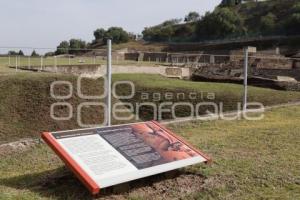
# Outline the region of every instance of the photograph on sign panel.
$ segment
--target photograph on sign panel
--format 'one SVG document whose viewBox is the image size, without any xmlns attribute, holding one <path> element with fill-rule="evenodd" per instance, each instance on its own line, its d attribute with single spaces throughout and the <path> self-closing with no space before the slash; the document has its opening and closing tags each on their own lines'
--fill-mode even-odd
<svg viewBox="0 0 300 200">
<path fill-rule="evenodd" d="M 185 159 L 194 157 L 198 155 L 197 153 L 161 128 L 152 122 L 142 123 L 122 126 L 117 128 L 113 128 L 109 130 L 98 129 L 97 133 L 109 143 L 138 169 L 142 169 L 151 167 L 171 162 Z"/>
</svg>

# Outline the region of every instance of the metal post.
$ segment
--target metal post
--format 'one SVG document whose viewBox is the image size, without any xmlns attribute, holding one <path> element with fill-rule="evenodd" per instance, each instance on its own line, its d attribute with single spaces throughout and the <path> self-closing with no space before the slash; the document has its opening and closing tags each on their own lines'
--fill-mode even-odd
<svg viewBox="0 0 300 200">
<path fill-rule="evenodd" d="M 18 57 L 16 55 L 16 60 L 15 67 L 16 73 L 18 70 Z"/>
<path fill-rule="evenodd" d="M 210 64 L 215 64 L 215 56 L 214 55 L 210 55 Z"/>
<path fill-rule="evenodd" d="M 57 68 L 57 56 L 54 56 L 54 61 L 56 73 L 57 73 L 58 69 Z"/>
<path fill-rule="evenodd" d="M 108 39 L 107 42 L 107 93 L 107 125 L 110 126 L 111 126 L 111 67 L 112 69 L 111 62 L 112 58 L 111 51 L 111 39 Z"/>
<path fill-rule="evenodd" d="M 31 66 L 31 58 L 32 57 L 28 56 L 28 67 L 30 70 Z"/>
<path fill-rule="evenodd" d="M 43 56 L 41 56 L 41 67 L 40 71 L 42 71 L 43 67 Z"/>
<path fill-rule="evenodd" d="M 246 112 L 247 110 L 247 101 L 248 85 L 248 56 L 249 52 L 248 48 L 245 48 L 244 53 L 245 53 L 244 58 L 244 91 L 243 106 L 243 111 Z"/>
</svg>

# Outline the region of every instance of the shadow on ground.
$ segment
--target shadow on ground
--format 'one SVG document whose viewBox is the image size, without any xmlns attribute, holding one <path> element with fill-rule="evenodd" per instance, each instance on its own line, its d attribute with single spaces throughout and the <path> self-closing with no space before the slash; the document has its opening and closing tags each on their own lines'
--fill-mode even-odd
<svg viewBox="0 0 300 200">
<path fill-rule="evenodd" d="M 177 170 L 149 177 L 123 184 L 103 189 L 98 197 L 92 197 L 89 193 L 76 177 L 64 167 L 62 167 L 55 170 L 32 174 L 25 175 L 4 179 L 0 179 L 0 181 L 3 185 L 17 189 L 23 190 L 23 189 L 32 191 L 42 197 L 61 200 L 70 199 L 125 199 L 131 197 L 153 199 L 170 199 L 182 197 L 190 194 L 194 194 L 201 191 L 205 179 L 202 175 L 182 170 L 182 171 Z"/>
</svg>

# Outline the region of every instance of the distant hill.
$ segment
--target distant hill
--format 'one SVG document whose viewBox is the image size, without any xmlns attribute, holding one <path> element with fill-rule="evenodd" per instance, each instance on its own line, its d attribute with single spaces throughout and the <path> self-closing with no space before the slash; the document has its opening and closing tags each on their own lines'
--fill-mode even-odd
<svg viewBox="0 0 300 200">
<path fill-rule="evenodd" d="M 291 55 L 298 51 L 300 47 L 300 0 L 268 0 L 258 1 L 254 0 L 242 1 L 228 0 L 228 2 L 235 2 L 230 4 L 220 4 L 212 12 L 208 12 L 203 16 L 195 16 L 195 12 L 191 12 L 195 19 L 191 21 L 183 22 L 177 19 L 172 19 L 155 26 L 145 28 L 143 32 L 143 41 L 137 41 L 132 40 L 126 43 L 116 44 L 112 45 L 114 50 L 143 51 L 180 51 L 193 52 L 202 50 L 209 51 L 238 49 L 248 45 L 256 46 L 260 49 L 268 49 L 277 47 L 281 47 L 283 53 L 287 55 Z M 105 44 L 95 42 L 89 47 L 93 49 L 102 49 L 105 53 Z M 90 51 L 86 54 L 95 54 L 94 51 Z"/>
<path fill-rule="evenodd" d="M 244 25 L 247 29 L 248 34 L 254 34 L 275 35 L 279 35 L 300 34 L 300 0 L 267 0 L 269 1 L 257 2 L 251 2 L 242 4 L 237 6 L 233 8 L 244 20 Z"/>
<path fill-rule="evenodd" d="M 187 42 L 202 41 L 216 39 L 240 38 L 243 37 L 278 36 L 295 35 L 300 34 L 300 0 L 278 0 L 256 1 L 255 0 L 229 5 L 220 4 L 213 12 L 208 12 L 197 21 L 182 24 L 175 20 L 169 20 L 159 25 L 147 28 L 143 31 L 144 39 L 147 41 L 172 42 Z"/>
</svg>

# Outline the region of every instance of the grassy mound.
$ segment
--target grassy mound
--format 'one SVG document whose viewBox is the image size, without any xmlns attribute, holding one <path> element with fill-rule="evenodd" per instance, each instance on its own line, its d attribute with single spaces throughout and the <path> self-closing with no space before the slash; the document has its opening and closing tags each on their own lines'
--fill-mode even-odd
<svg viewBox="0 0 300 200">
<path fill-rule="evenodd" d="M 168 79 L 158 75 L 147 75 L 143 74 L 137 75 L 133 74 L 125 75 L 120 74 L 113 77 L 115 81 L 129 80 L 133 82 L 135 86 L 136 95 L 131 99 L 125 101 L 132 103 L 152 102 L 158 106 L 165 102 L 179 103 L 184 102 L 192 103 L 194 107 L 200 102 L 213 102 L 217 104 L 220 112 L 221 108 L 224 112 L 236 110 L 240 107 L 238 104 L 242 102 L 243 96 L 243 86 L 237 84 L 219 83 L 195 82 L 173 79 Z M 256 87 L 249 87 L 248 96 L 248 102 L 259 102 L 266 106 L 298 101 L 300 100 L 300 92 L 282 91 Z M 153 118 L 153 107 L 141 107 L 139 112 L 135 108 L 135 113 L 142 113 L 140 116 L 143 120 L 149 120 Z M 188 117 L 192 110 L 186 106 L 178 106 L 176 109 L 176 116 L 181 117 Z M 207 110 L 213 111 L 212 106 L 201 106 L 197 115 L 207 114 Z M 129 89 L 123 88 L 119 88 L 120 93 L 126 95 L 130 93 Z M 164 113 L 162 117 L 165 119 L 172 119 L 171 113 Z M 171 106 L 165 106 L 162 108 L 171 108 Z M 144 94 L 148 92 L 148 96 Z"/>
<path fill-rule="evenodd" d="M 68 121 L 60 121 L 60 122 L 52 120 L 50 116 L 50 105 L 58 101 L 50 96 L 50 86 L 53 81 L 62 80 L 66 80 L 76 84 L 76 78 L 69 76 L 59 76 L 47 74 L 31 74 L 27 73 L 17 75 L 1 76 L 0 83 L 0 139 L 1 143 L 20 138 L 35 136 L 39 136 L 39 133 L 43 131 L 67 129 L 71 129 L 77 127 L 76 119 L 73 118 Z M 72 95 L 72 99 L 66 100 L 73 105 L 77 105 L 82 101 L 76 95 Z M 68 110 L 66 107 L 57 107 L 56 111 L 61 116 L 67 116 Z M 56 88 L 58 94 L 68 94 L 68 87 L 64 85 Z M 96 109 L 95 111 L 90 113 L 90 119 L 100 120 L 97 116 L 101 111 Z M 96 86 L 89 89 L 93 91 L 97 90 Z"/>
<path fill-rule="evenodd" d="M 20 73 L 16 74 L 11 72 L 10 74 L 0 75 L 0 143 L 17 140 L 17 139 L 31 137 L 38 137 L 42 131 L 53 131 L 79 128 L 77 121 L 77 108 L 80 103 L 85 102 L 94 102 L 95 100 L 87 100 L 79 98 L 76 91 L 76 77 L 71 76 L 42 73 Z M 149 120 L 153 118 L 153 108 L 145 106 L 139 108 L 134 105 L 145 102 L 152 102 L 159 106 L 165 102 L 190 102 L 195 105 L 200 102 L 207 101 L 219 103 L 223 103 L 224 111 L 237 110 L 238 104 L 242 99 L 242 86 L 233 84 L 209 83 L 194 82 L 164 78 L 158 75 L 132 74 L 113 75 L 113 82 L 127 80 L 134 82 L 136 92 L 133 98 L 126 100 L 113 99 L 115 103 L 121 101 L 133 104 L 134 114 L 138 111 L 141 120 Z M 261 102 L 266 105 L 271 105 L 300 100 L 300 93 L 292 92 L 279 91 L 268 89 L 249 87 L 249 101 L 254 101 Z M 66 100 L 57 100 L 52 98 L 50 94 L 50 86 L 52 82 L 57 80 L 61 81 L 63 80 L 72 82 L 73 88 L 73 94 L 71 98 Z M 70 103 L 73 108 L 73 118 L 67 121 L 55 121 L 50 116 L 50 106 L 58 101 Z M 84 124 L 101 124 L 103 121 L 103 109 L 95 106 L 85 107 L 82 111 L 82 116 Z M 103 82 L 100 80 L 87 79 L 82 82 L 83 91 L 87 95 L 91 95 L 102 94 L 102 88 Z M 182 106 L 177 106 L 176 113 L 177 116 L 186 117 L 190 115 L 190 108 Z M 128 86 L 120 84 L 117 88 L 117 94 L 129 95 L 131 90 Z M 69 89 L 66 85 L 55 87 L 56 94 L 68 94 Z M 55 113 L 61 116 L 67 116 L 68 110 L 66 107 L 56 107 Z M 213 109 L 210 107 L 202 107 L 197 114 L 206 114 L 206 109 Z M 164 113 L 163 119 L 171 119 L 171 113 Z M 171 100 L 166 98 L 165 93 L 172 93 L 173 97 Z M 146 101 L 143 97 L 144 92 L 150 95 Z M 208 99 L 208 94 L 214 94 L 214 99 Z M 190 98 L 189 93 L 196 94 L 196 97 Z M 114 124 L 126 122 L 114 120 Z M 100 102 L 104 100 L 96 100 Z M 137 120 L 135 118 L 130 121 Z"/>
<path fill-rule="evenodd" d="M 39 137 L 41 132 L 47 131 L 66 130 L 80 128 L 78 124 L 78 106 L 82 103 L 94 101 L 80 98 L 77 94 L 77 77 L 71 76 L 42 73 L 20 73 L 0 76 L 0 144 L 24 138 L 33 137 Z M 81 120 L 83 124 L 102 124 L 104 119 L 104 109 L 100 106 L 84 106 L 81 111 Z M 71 98 L 62 100 L 53 98 L 50 93 L 50 85 L 55 81 L 67 81 L 71 83 L 73 87 Z M 81 90 L 84 95 L 96 96 L 103 93 L 103 80 L 84 79 L 80 82 L 82 83 Z M 50 113 L 51 105 L 58 102 L 68 103 L 72 106 L 73 111 L 70 111 L 68 107 L 64 106 L 56 106 L 54 109 L 54 115 L 57 117 L 68 117 L 70 112 L 72 113 L 73 117 L 69 120 L 60 121 L 52 119 Z M 55 95 L 68 95 L 70 92 L 69 86 L 65 85 L 56 85 L 54 88 Z M 96 101 L 104 104 L 104 98 Z M 119 100 L 113 99 L 114 104 Z M 113 119 L 113 123 L 119 123 Z M 122 115 L 126 116 L 127 112 Z"/>
</svg>

